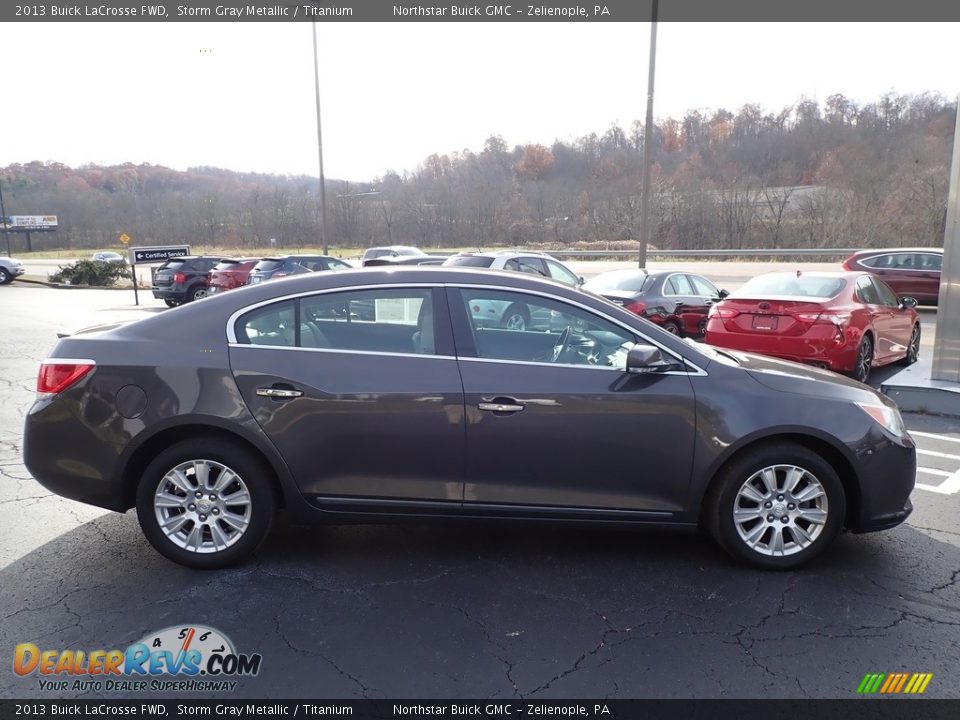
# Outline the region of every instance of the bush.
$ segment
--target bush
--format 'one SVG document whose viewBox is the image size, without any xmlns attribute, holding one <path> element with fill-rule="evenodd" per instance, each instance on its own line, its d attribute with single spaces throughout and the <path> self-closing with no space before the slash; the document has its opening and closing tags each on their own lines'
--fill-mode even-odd
<svg viewBox="0 0 960 720">
<path fill-rule="evenodd" d="M 110 286 L 115 284 L 118 279 L 126 276 L 129 271 L 126 263 L 114 263 L 86 260 L 80 260 L 71 265 L 60 266 L 59 271 L 48 276 L 51 282 L 75 285 L 102 286 Z"/>
</svg>

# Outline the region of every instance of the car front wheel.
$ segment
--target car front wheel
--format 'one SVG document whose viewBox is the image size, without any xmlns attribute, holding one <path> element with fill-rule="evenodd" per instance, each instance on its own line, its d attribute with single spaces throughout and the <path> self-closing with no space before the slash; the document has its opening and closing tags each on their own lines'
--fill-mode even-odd
<svg viewBox="0 0 960 720">
<path fill-rule="evenodd" d="M 237 563 L 252 553 L 266 537 L 272 525 L 276 504 L 269 471 L 255 454 L 239 445 L 209 438 L 182 441 L 161 452 L 147 467 L 137 488 L 136 506 L 139 523 L 149 542 L 166 558 L 186 566 L 201 569 L 217 569 Z"/>
<path fill-rule="evenodd" d="M 0 267 L 0 285 L 6 284 L 12 281 L 13 277 L 5 268 Z"/>
<path fill-rule="evenodd" d="M 821 456 L 802 446 L 790 444 L 774 444 L 749 451 L 726 467 L 709 501 L 710 530 L 717 540 L 731 555 L 756 566 L 771 569 L 787 569 L 801 565 L 821 553 L 835 538 L 841 529 L 846 510 L 843 487 L 837 473 Z"/>
</svg>

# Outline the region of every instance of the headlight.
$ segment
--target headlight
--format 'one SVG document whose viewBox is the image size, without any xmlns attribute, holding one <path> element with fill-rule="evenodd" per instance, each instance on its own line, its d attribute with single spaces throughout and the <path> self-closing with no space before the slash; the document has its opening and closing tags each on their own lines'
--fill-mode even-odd
<svg viewBox="0 0 960 720">
<path fill-rule="evenodd" d="M 896 437 L 907 437 L 907 431 L 901 415 L 898 409 L 879 403 L 866 403 L 856 402 L 855 404 L 879 424 Z"/>
</svg>

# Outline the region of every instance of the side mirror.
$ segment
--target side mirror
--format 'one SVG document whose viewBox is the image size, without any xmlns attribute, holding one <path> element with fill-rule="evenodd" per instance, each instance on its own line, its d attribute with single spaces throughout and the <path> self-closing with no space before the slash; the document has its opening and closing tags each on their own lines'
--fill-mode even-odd
<svg viewBox="0 0 960 720">
<path fill-rule="evenodd" d="M 578 282 L 578 286 L 583 286 L 586 282 L 584 277 L 582 276 L 578 276 L 577 278 Z"/>
<path fill-rule="evenodd" d="M 900 298 L 900 309 L 911 308 L 916 308 L 918 304 L 917 300 L 912 297 L 907 296 Z"/>
<path fill-rule="evenodd" d="M 645 374 L 662 372 L 679 369 L 679 364 L 671 359 L 666 359 L 659 348 L 644 344 L 635 344 L 628 352 L 626 364 L 626 371 L 630 374 Z"/>
<path fill-rule="evenodd" d="M 718 294 L 720 299 L 723 299 L 729 296 L 730 292 L 725 289 L 720 289 Z"/>
</svg>

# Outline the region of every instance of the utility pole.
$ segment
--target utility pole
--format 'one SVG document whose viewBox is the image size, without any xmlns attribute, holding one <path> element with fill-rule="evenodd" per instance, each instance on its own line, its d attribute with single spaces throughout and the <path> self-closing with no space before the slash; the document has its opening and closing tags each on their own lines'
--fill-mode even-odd
<svg viewBox="0 0 960 720">
<path fill-rule="evenodd" d="M 643 167 L 644 178 L 641 199 L 640 238 L 640 245 L 638 259 L 638 267 L 645 270 L 646 264 L 647 247 L 649 240 L 649 214 L 652 152 L 651 148 L 653 141 L 653 114 L 656 44 L 658 8 L 658 0 L 653 0 L 652 9 L 646 115 L 644 136 Z"/>
<path fill-rule="evenodd" d="M 10 238 L 9 231 L 7 227 L 7 223 L 5 210 L 3 202 L 2 187 L 2 182 L 0 182 L 0 221 L 3 225 L 3 231 L 6 238 L 7 252 L 8 257 L 12 257 L 10 245 Z"/>
<path fill-rule="evenodd" d="M 323 248 L 323 254 L 328 255 L 327 215 L 325 193 L 325 179 L 323 162 L 320 93 L 316 22 L 312 21 L 313 50 L 315 75 L 315 85 L 318 151 L 321 228 Z"/>
</svg>

